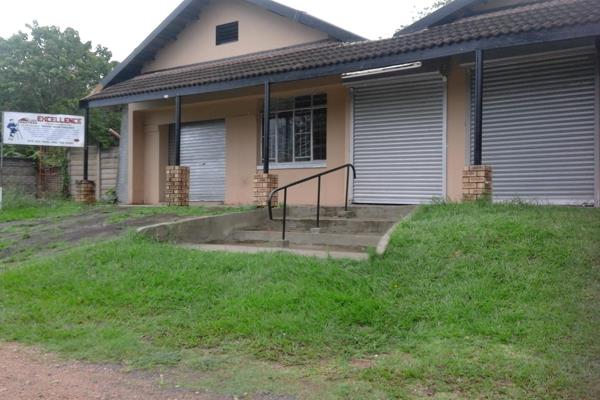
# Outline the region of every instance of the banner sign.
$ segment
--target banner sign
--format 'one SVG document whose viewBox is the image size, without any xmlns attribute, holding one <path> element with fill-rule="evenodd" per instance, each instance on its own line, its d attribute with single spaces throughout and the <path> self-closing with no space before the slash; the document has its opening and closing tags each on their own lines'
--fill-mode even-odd
<svg viewBox="0 0 600 400">
<path fill-rule="evenodd" d="M 3 144 L 42 146 L 69 147 L 84 147 L 85 123 L 85 118 L 81 116 L 40 114 L 9 112 L 3 112 Z"/>
</svg>

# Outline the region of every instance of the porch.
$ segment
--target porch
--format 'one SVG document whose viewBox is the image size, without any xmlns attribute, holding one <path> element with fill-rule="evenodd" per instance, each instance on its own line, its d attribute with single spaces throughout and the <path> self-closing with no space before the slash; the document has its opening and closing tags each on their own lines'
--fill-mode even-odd
<svg viewBox="0 0 600 400">
<path fill-rule="evenodd" d="M 424 204 L 437 199 L 457 201 L 491 195 L 495 201 L 522 200 L 535 203 L 586 205 L 599 204 L 598 140 L 597 50 L 592 46 L 576 43 L 569 49 L 546 48 L 532 55 L 527 47 L 517 51 L 487 52 L 479 64 L 472 54 L 424 62 L 419 68 L 354 81 L 337 77 L 269 84 L 269 144 L 265 143 L 263 133 L 264 85 L 180 98 L 180 114 L 174 98 L 131 104 L 124 110 L 126 138 L 122 138 L 127 180 L 120 198 L 131 204 L 159 204 L 166 201 L 166 167 L 179 163 L 190 168 L 190 201 L 195 202 L 217 202 L 229 204 L 251 204 L 257 200 L 256 177 L 266 171 L 275 177 L 260 196 L 264 197 L 271 189 L 351 162 L 357 167 L 358 179 L 351 184 L 350 199 L 356 204 Z M 322 205 L 339 206 L 345 202 L 345 172 L 323 178 Z M 315 205 L 317 198 L 317 186 L 315 180 L 289 192 L 290 205 Z M 176 160 L 176 137 L 178 114 L 180 118 L 180 160 Z M 469 165 L 491 165 L 479 171 L 464 170 Z M 261 154 L 266 145 L 269 150 L 268 166 Z M 477 70 L 484 79 L 478 85 Z M 492 175 L 495 190 L 490 194 Z"/>
<path fill-rule="evenodd" d="M 252 204 L 254 200 L 254 178 L 264 167 L 262 156 L 262 134 L 264 95 L 260 87 L 221 94 L 181 98 L 181 114 L 180 164 L 190 167 L 190 202 L 222 202 L 228 204 Z M 270 172 L 277 175 L 281 185 L 350 161 L 349 160 L 348 91 L 338 79 L 322 79 L 313 81 L 272 86 Z M 166 99 L 161 101 L 131 104 L 127 111 L 129 139 L 127 159 L 129 183 L 127 196 L 131 204 L 158 204 L 166 201 L 166 167 L 176 164 L 176 99 Z M 324 206 L 343 203 L 345 179 L 341 173 L 325 178 L 324 182 L 328 189 L 322 196 Z M 294 204 L 313 204 L 316 196 L 316 185 L 309 183 L 301 190 L 290 194 L 290 202 Z"/>
</svg>

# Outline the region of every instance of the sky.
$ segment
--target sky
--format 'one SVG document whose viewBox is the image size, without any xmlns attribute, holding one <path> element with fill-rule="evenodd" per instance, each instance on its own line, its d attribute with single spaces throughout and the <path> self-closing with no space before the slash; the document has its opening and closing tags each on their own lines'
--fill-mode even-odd
<svg viewBox="0 0 600 400">
<path fill-rule="evenodd" d="M 2 0 L 2 8 L 3 20 L 0 24 L 0 37 L 8 37 L 20 30 L 26 31 L 25 25 L 36 19 L 41 25 L 55 25 L 62 28 L 71 27 L 78 30 L 83 40 L 108 47 L 112 51 L 114 60 L 121 61 L 131 53 L 162 21 L 182 0 Z M 301 10 L 372 40 L 391 36 L 398 28 L 411 22 L 419 10 L 431 4 L 434 0 L 334 0 L 278 0 L 279 2 Z"/>
</svg>

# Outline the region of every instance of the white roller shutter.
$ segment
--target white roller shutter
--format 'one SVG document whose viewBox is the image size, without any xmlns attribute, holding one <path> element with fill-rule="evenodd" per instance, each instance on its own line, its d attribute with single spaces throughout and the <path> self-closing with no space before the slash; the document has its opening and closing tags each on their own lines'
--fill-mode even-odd
<svg viewBox="0 0 600 400">
<path fill-rule="evenodd" d="M 181 165 L 190 167 L 190 201 L 212 201 L 221 202 L 225 200 L 226 148 L 225 121 L 214 121 L 188 124 L 182 125 L 181 136 Z"/>
<path fill-rule="evenodd" d="M 577 55 L 545 57 L 510 63 L 488 63 L 484 71 L 483 138 L 482 156 L 484 164 L 493 166 L 493 194 L 496 201 L 520 200 L 534 202 L 560 204 L 594 204 L 596 180 L 595 152 L 597 130 L 596 123 L 596 65 L 592 54 Z"/>
<path fill-rule="evenodd" d="M 399 81 L 380 83 L 364 83 L 354 88 L 354 145 L 354 162 L 358 175 L 354 187 L 354 203 L 391 204 L 416 204 L 427 203 L 444 196 L 445 94 L 445 82 L 438 73 L 406 77 Z"/>
</svg>

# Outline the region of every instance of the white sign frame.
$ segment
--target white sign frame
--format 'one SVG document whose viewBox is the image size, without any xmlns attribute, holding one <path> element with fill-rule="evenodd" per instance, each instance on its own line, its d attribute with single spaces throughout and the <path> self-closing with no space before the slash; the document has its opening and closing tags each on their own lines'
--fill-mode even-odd
<svg viewBox="0 0 600 400">
<path fill-rule="evenodd" d="M 35 113 L 9 112 L 2 112 L 2 141 L 4 145 L 20 145 L 39 146 L 62 147 L 83 148 L 85 145 L 85 117 L 76 115 L 49 114 Z"/>
</svg>

